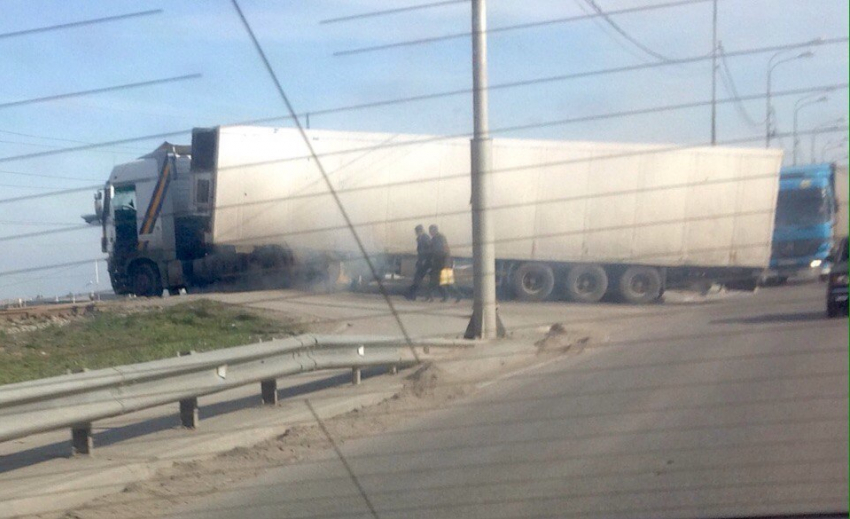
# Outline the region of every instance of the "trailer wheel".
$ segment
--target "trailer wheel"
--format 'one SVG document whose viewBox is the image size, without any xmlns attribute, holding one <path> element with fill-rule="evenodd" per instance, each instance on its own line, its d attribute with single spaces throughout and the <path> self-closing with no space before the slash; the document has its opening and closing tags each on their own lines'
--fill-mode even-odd
<svg viewBox="0 0 850 519">
<path fill-rule="evenodd" d="M 601 266 L 595 265 L 578 265 L 571 268 L 568 273 L 566 278 L 565 289 L 567 296 L 574 301 L 584 303 L 591 303 L 598 302 L 605 294 L 608 288 L 609 281 L 606 272 Z"/>
<path fill-rule="evenodd" d="M 524 263 L 514 270 L 512 283 L 515 294 L 519 300 L 528 301 L 540 301 L 544 300 L 552 293 L 555 283 L 555 279 L 553 271 L 551 267 L 545 264 L 535 263 Z"/>
<path fill-rule="evenodd" d="M 622 275 L 619 281 L 619 291 L 624 300 L 633 304 L 645 304 L 656 300 L 661 296 L 662 290 L 662 283 L 661 276 L 658 270 L 651 267 L 634 266 L 628 268 Z"/>
<path fill-rule="evenodd" d="M 159 274 L 154 265 L 148 262 L 141 262 L 133 266 L 131 273 L 133 292 L 137 297 L 150 297 L 161 296 L 163 289 Z"/>
</svg>

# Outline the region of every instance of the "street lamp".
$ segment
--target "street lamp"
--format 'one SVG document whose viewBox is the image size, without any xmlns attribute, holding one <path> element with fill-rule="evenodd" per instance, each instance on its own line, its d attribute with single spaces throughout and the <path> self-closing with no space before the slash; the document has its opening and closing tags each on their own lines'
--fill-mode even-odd
<svg viewBox="0 0 850 519">
<path fill-rule="evenodd" d="M 800 59 L 811 58 L 815 54 L 811 51 L 806 51 L 794 56 L 780 59 L 774 63 L 775 59 L 787 51 L 781 51 L 774 54 L 770 59 L 768 64 L 766 98 L 766 115 L 765 119 L 766 129 L 766 148 L 769 148 L 771 136 L 771 90 L 772 74 L 774 69 L 781 64 Z"/>
<path fill-rule="evenodd" d="M 822 95 L 816 99 L 812 99 L 816 94 L 802 97 L 795 103 L 793 123 L 793 165 L 796 166 L 797 164 L 799 142 L 798 133 L 798 114 L 801 109 L 807 106 L 825 102 L 828 100 L 828 96 Z"/>
<path fill-rule="evenodd" d="M 837 149 L 843 147 L 848 141 L 848 137 L 844 136 L 841 140 L 828 142 L 823 146 L 821 154 L 821 161 L 825 163 L 825 159 L 827 150 Z"/>
<path fill-rule="evenodd" d="M 846 122 L 845 117 L 840 117 L 836 119 L 819 125 L 813 128 L 810 139 L 810 161 L 814 164 L 817 160 L 815 149 L 815 145 L 819 130 L 833 126 L 837 126 L 841 124 Z"/>
</svg>

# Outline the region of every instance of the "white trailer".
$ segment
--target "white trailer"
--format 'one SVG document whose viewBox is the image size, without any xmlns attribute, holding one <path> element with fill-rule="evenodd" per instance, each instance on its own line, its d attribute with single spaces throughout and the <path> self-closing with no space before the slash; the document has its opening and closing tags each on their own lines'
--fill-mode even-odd
<svg viewBox="0 0 850 519">
<path fill-rule="evenodd" d="M 541 300 L 558 293 L 589 303 L 613 292 L 636 304 L 657 299 L 666 287 L 717 281 L 751 286 L 769 263 L 781 157 L 779 150 L 497 139 L 493 141 L 493 190 L 490 211 L 495 223 L 498 282 L 523 300 Z M 354 237 L 307 147 L 295 129 L 235 126 L 194 130 L 189 172 L 179 166 L 179 153 L 172 159 L 175 190 L 162 193 L 163 225 L 148 221 L 156 211 L 138 212 L 138 253 L 109 262 L 124 289 L 151 293 L 162 286 L 173 289 L 234 275 L 256 263 L 296 272 L 344 268 L 351 272 L 363 271 Z M 436 224 L 448 238 L 455 258 L 471 257 L 470 164 L 468 140 L 426 136 L 308 130 L 309 140 L 350 220 L 369 253 L 383 269 L 399 270 L 414 254 L 413 226 Z M 160 184 L 169 152 L 147 168 L 161 172 L 150 181 Z M 138 200 L 137 207 L 156 204 L 158 189 L 151 183 L 149 199 Z M 139 284 L 135 281 L 139 262 L 150 262 Z M 121 178 L 112 178 L 107 193 L 122 189 Z M 174 230 L 157 236 L 157 228 Z M 107 237 L 111 219 L 104 218 Z"/>
</svg>

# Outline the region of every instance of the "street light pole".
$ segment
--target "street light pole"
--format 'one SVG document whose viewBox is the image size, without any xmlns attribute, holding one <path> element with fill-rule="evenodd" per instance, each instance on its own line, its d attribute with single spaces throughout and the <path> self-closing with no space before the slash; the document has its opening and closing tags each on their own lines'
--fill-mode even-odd
<svg viewBox="0 0 850 519">
<path fill-rule="evenodd" d="M 845 117 L 839 117 L 833 121 L 816 126 L 813 130 L 811 134 L 810 141 L 810 161 L 814 164 L 817 160 L 816 153 L 815 149 L 816 141 L 818 134 L 817 129 L 818 130 L 832 126 L 836 126 L 840 124 L 845 122 Z"/>
<path fill-rule="evenodd" d="M 825 144 L 822 149 L 821 156 L 821 162 L 826 162 L 826 154 L 827 150 L 837 149 L 843 147 L 848 141 L 848 137 L 846 136 L 841 139 L 842 140 L 836 141 L 832 141 Z"/>
<path fill-rule="evenodd" d="M 716 106 L 717 96 L 716 98 L 717 84 L 717 53 L 718 49 L 717 34 L 717 14 L 718 0 L 713 0 L 713 23 L 712 40 L 713 44 L 712 51 L 712 99 L 711 122 L 711 145 L 716 146 L 716 114 L 717 116 Z"/>
<path fill-rule="evenodd" d="M 473 315 L 465 336 L 471 338 L 491 339 L 498 337 L 496 306 L 494 230 L 488 213 L 491 164 L 491 140 L 489 135 L 488 112 L 488 98 L 486 8 L 485 0 L 472 0 L 473 95 L 474 115 L 474 130 L 471 142 L 471 185 L 473 264 L 474 288 Z"/>
<path fill-rule="evenodd" d="M 767 79 L 766 98 L 765 136 L 766 148 L 770 148 L 771 134 L 771 91 L 772 75 L 773 71 L 778 65 L 799 59 L 812 57 L 814 55 L 811 51 L 807 51 L 792 57 L 781 59 L 774 63 L 774 59 L 788 51 L 781 51 L 774 54 L 770 59 L 768 63 Z"/>
<path fill-rule="evenodd" d="M 793 165 L 796 166 L 798 162 L 798 150 L 799 146 L 798 127 L 798 114 L 801 109 L 807 106 L 828 101 L 828 97 L 824 95 L 816 99 L 812 99 L 813 96 L 818 94 L 806 96 L 801 98 L 795 103 L 793 123 Z"/>
</svg>

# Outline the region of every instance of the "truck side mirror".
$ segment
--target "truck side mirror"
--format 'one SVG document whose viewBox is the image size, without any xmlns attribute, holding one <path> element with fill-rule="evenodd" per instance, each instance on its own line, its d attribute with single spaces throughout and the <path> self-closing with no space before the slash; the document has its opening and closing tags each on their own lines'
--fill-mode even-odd
<svg viewBox="0 0 850 519">
<path fill-rule="evenodd" d="M 94 194 L 94 204 L 95 214 L 97 217 L 97 219 L 102 221 L 103 217 L 103 194 L 100 190 Z"/>
</svg>

